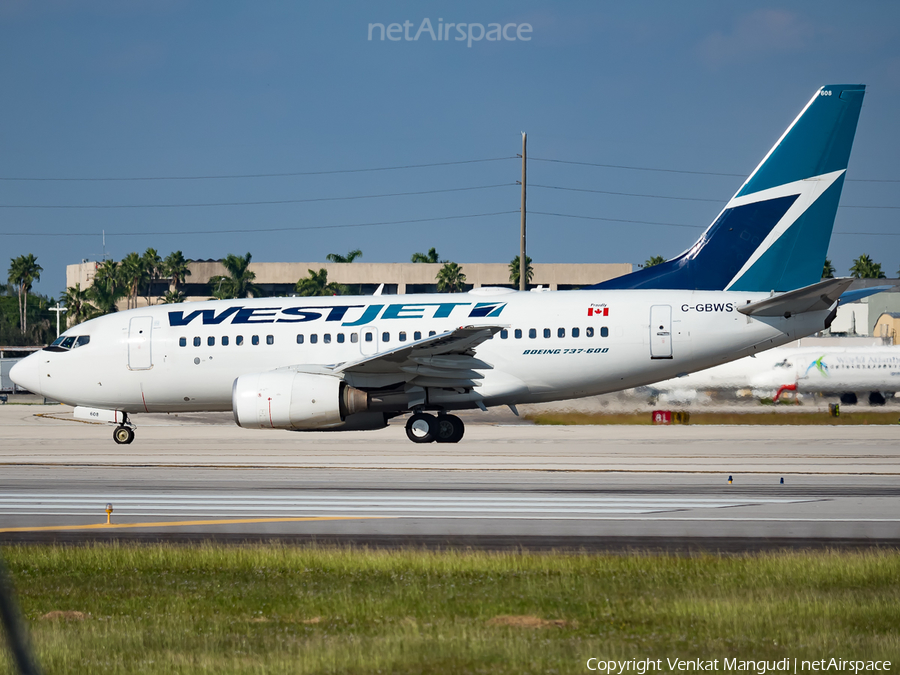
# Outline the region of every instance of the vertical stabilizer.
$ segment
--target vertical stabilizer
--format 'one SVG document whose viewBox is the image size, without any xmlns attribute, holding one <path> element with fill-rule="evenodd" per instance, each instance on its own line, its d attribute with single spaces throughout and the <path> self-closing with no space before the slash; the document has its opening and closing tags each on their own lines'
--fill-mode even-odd
<svg viewBox="0 0 900 675">
<path fill-rule="evenodd" d="M 598 284 L 591 288 L 616 289 L 635 288 L 758 291 L 791 291 L 820 281 L 865 90 L 864 85 L 826 85 L 817 92 L 697 242 L 682 254 L 662 264 Z"/>
</svg>

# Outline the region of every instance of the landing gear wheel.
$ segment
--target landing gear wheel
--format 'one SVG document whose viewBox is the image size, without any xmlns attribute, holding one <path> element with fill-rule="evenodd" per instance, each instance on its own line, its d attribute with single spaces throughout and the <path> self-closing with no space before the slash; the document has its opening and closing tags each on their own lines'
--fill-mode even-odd
<svg viewBox="0 0 900 675">
<path fill-rule="evenodd" d="M 458 417 L 454 415 L 439 415 L 437 419 L 437 427 L 436 442 L 441 443 L 458 443 L 463 437 L 465 429 L 463 421 Z"/>
<path fill-rule="evenodd" d="M 844 405 L 856 405 L 858 401 L 857 395 L 853 391 L 848 393 L 844 393 L 840 395 L 840 403 Z"/>
<path fill-rule="evenodd" d="M 436 417 L 432 415 L 424 413 L 415 413 L 407 420 L 406 427 L 406 432 L 409 439 L 415 443 L 429 443 L 435 441 L 437 435 L 438 425 L 438 421 Z"/>
<path fill-rule="evenodd" d="M 885 397 L 880 393 L 882 392 L 874 391 L 869 393 L 868 401 L 871 406 L 883 406 L 886 402 Z"/>
<path fill-rule="evenodd" d="M 135 434 L 131 428 L 124 426 L 119 426 L 114 430 L 113 437 L 117 444 L 130 444 L 134 439 Z"/>
</svg>

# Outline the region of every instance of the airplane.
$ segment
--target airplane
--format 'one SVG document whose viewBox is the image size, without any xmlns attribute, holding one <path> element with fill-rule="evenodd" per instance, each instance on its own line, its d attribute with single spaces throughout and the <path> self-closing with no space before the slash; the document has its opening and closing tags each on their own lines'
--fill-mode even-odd
<svg viewBox="0 0 900 675">
<path fill-rule="evenodd" d="M 756 356 L 745 358 L 681 377 L 653 384 L 651 389 L 677 397 L 701 391 L 750 389 L 771 396 L 777 401 L 784 392 L 815 393 L 840 396 L 841 403 L 849 405 L 856 404 L 860 394 L 867 394 L 870 405 L 883 405 L 887 394 L 891 395 L 900 390 L 900 346 L 884 346 L 829 348 L 810 347 L 777 348 Z"/>
<path fill-rule="evenodd" d="M 18 362 L 9 375 L 19 386 L 75 407 L 75 418 L 111 423 L 116 443 L 132 443 L 135 427 L 130 415 L 159 412 L 232 411 L 237 425 L 248 429 L 323 430 L 367 430 L 384 428 L 391 418 L 409 413 L 405 431 L 412 442 L 459 442 L 465 425 L 452 411 L 515 405 L 585 397 L 649 384 L 774 348 L 830 326 L 851 279 L 820 280 L 865 89 L 863 85 L 825 85 L 818 90 L 709 227 L 687 251 L 669 262 L 578 291 L 519 292 L 501 288 L 478 288 L 463 294 L 255 298 L 158 305 L 105 315 L 67 329 L 51 346 Z"/>
</svg>

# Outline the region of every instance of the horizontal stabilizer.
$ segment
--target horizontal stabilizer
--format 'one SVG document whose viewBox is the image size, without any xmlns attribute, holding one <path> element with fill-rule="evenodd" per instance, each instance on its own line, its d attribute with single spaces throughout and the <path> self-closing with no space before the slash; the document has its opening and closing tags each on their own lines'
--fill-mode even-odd
<svg viewBox="0 0 900 675">
<path fill-rule="evenodd" d="M 844 304 L 857 301 L 863 298 L 879 293 L 890 290 L 896 287 L 896 285 L 881 285 L 872 287 L 849 290 L 842 294 L 840 298 L 841 304 Z"/>
<path fill-rule="evenodd" d="M 854 281 L 851 277 L 825 280 L 809 286 L 774 296 L 758 302 L 739 307 L 738 311 L 749 316 L 773 317 L 780 316 L 788 317 L 801 313 L 826 310 L 833 306 Z"/>
</svg>

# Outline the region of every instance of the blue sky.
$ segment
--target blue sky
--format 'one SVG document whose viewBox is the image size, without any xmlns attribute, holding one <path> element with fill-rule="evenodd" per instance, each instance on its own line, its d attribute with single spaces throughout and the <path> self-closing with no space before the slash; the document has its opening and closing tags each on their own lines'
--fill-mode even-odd
<svg viewBox="0 0 900 675">
<path fill-rule="evenodd" d="M 857 255 L 868 252 L 893 277 L 900 266 L 900 131 L 900 4 L 893 1 L 853 3 L 839 1 L 747 3 L 699 2 L 332 2 L 79 2 L 6 0 L 0 7 L 0 178 L 115 178 L 269 174 L 363 169 L 513 157 L 520 149 L 520 131 L 529 132 L 529 252 L 536 262 L 642 262 L 651 255 L 675 256 L 695 240 L 821 84 L 862 82 L 869 86 L 829 253 L 839 273 L 845 274 Z M 192 259 L 250 252 L 255 261 L 320 261 L 327 253 L 362 248 L 364 262 L 408 261 L 411 254 L 435 246 L 442 257 L 462 262 L 507 262 L 518 253 L 518 213 L 520 170 L 516 158 L 485 162 L 395 170 L 254 178 L 130 181 L 0 181 L 0 259 L 33 252 L 45 269 L 37 291 L 56 296 L 65 284 L 65 265 L 101 257 L 101 230 L 106 230 L 106 252 L 115 259 L 153 245 L 163 256 L 178 249 Z M 434 23 L 530 24 L 529 41 L 395 41 L 367 39 L 368 24 L 425 20 Z M 432 194 L 262 205 L 132 208 L 137 205 L 232 203 L 354 197 L 413 192 Z M 542 159 L 730 174 L 736 176 L 615 169 L 546 162 Z M 537 185 L 705 200 L 693 201 L 557 190 Z M 128 208 L 8 208 L 8 206 L 127 206 Z M 467 217 L 400 224 L 334 227 L 447 217 Z M 639 221 L 631 223 L 544 215 L 539 213 Z"/>
</svg>

